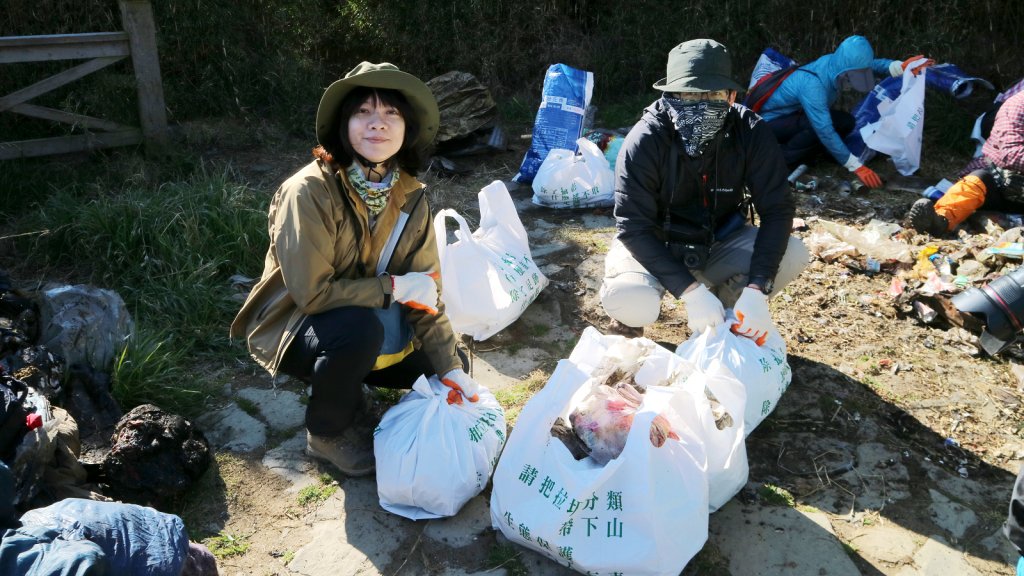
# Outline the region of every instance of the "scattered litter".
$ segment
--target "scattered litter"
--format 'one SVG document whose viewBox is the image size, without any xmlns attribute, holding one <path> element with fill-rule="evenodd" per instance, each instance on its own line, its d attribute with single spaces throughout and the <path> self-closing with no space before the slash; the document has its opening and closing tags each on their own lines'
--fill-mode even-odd
<svg viewBox="0 0 1024 576">
<path fill-rule="evenodd" d="M 987 253 L 1017 258 L 1024 256 L 1024 243 L 1018 242 L 1001 242 L 985 250 Z"/>
<path fill-rule="evenodd" d="M 912 305 L 917 316 L 924 324 L 930 324 L 935 321 L 939 314 L 933 309 L 920 301 L 914 301 Z"/>
</svg>

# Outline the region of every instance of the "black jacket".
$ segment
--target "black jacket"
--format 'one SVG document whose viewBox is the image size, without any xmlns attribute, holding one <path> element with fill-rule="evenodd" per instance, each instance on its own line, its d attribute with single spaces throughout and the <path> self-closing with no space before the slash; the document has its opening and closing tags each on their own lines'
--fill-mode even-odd
<svg viewBox="0 0 1024 576">
<path fill-rule="evenodd" d="M 665 224 L 667 208 L 673 229 L 693 238 L 690 242 L 698 243 L 706 237 L 705 230 L 719 226 L 742 207 L 745 188 L 749 193 L 760 223 L 749 270 L 750 277 L 774 278 L 786 249 L 796 208 L 786 181 L 786 166 L 780 149 L 771 131 L 757 114 L 740 105 L 733 105 L 721 135 L 698 159 L 685 155 L 663 102 L 659 99 L 649 106 L 625 139 L 616 163 L 615 214 L 619 238 L 638 262 L 659 280 L 669 292 L 678 297 L 695 279 L 682 262 L 672 256 L 666 244 Z M 672 153 L 677 155 L 674 193 L 667 187 Z"/>
</svg>

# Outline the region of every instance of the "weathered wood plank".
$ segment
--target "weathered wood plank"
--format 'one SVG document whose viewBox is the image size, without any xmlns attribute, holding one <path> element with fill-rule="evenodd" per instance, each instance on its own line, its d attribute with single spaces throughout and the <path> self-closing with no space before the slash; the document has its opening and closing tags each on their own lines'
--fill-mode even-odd
<svg viewBox="0 0 1024 576">
<path fill-rule="evenodd" d="M 61 72 L 27 87 L 0 98 L 0 112 L 6 111 L 14 106 L 28 101 L 40 95 L 81 78 L 92 72 L 104 68 L 124 58 L 118 57 L 97 58 Z"/>
<path fill-rule="evenodd" d="M 20 104 L 9 109 L 10 112 L 36 118 L 85 127 L 91 129 L 112 132 L 133 130 L 133 127 L 108 120 L 82 115 L 30 104 Z"/>
<path fill-rule="evenodd" d="M 124 55 L 105 58 L 94 58 L 75 67 L 53 75 L 32 85 L 10 93 L 0 98 L 0 112 L 6 111 L 35 97 L 75 81 L 82 77 L 109 66 L 124 58 Z"/>
<path fill-rule="evenodd" d="M 167 119 L 156 42 L 156 34 L 151 5 L 148 0 L 119 0 L 123 26 L 128 35 L 136 81 L 139 104 L 139 114 L 142 131 L 146 141 L 147 153 L 152 155 L 159 154 L 167 144 Z"/>
<path fill-rule="evenodd" d="M 100 133 L 9 142 L 0 142 L 0 160 L 4 160 L 67 153 L 138 144 L 143 141 L 141 130 L 133 129 L 128 131 L 109 133 Z"/>
<path fill-rule="evenodd" d="M 68 34 L 41 35 L 25 36 L 0 36 L 0 49 L 11 47 L 19 47 L 39 45 L 100 43 L 119 40 L 126 41 L 128 36 L 123 30 L 113 32 L 78 33 Z"/>
<path fill-rule="evenodd" d="M 19 37 L 0 37 L 0 64 L 77 59 L 120 56 L 127 56 L 130 52 L 127 32 L 108 32 L 104 33 L 35 36 Z"/>
</svg>

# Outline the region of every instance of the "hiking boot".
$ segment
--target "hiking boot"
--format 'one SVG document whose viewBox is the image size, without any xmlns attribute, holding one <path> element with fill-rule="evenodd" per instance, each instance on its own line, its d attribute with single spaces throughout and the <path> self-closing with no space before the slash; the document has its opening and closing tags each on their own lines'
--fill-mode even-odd
<svg viewBox="0 0 1024 576">
<path fill-rule="evenodd" d="M 914 202 L 908 213 L 908 219 L 912 227 L 920 233 L 927 233 L 934 236 L 940 236 L 948 231 L 949 222 L 946 218 L 938 214 L 935 210 L 932 201 L 926 198 L 922 198 Z"/>
<path fill-rule="evenodd" d="M 307 444 L 305 452 L 309 456 L 328 462 L 344 473 L 350 476 L 363 476 L 373 473 L 375 469 L 375 459 L 374 455 L 372 430 L 362 426 L 352 426 L 340 435 L 331 437 L 314 435 L 307 431 Z"/>
</svg>

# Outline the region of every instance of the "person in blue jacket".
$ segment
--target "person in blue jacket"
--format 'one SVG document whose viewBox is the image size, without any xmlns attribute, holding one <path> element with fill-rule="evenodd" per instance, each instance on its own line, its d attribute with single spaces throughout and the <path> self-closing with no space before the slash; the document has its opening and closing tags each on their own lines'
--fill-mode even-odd
<svg viewBox="0 0 1024 576">
<path fill-rule="evenodd" d="M 787 165 L 792 168 L 802 163 L 808 163 L 824 147 L 835 160 L 852 172 L 868 187 L 877 188 L 882 186 L 881 178 L 849 151 L 842 138 L 855 127 L 853 115 L 833 108 L 840 90 L 849 88 L 866 93 L 875 85 L 874 74 L 900 76 L 907 66 L 920 60 L 923 56 L 915 56 L 903 61 L 874 57 L 874 51 L 868 40 L 862 36 L 854 35 L 843 40 L 835 51 L 798 68 L 786 77 L 765 102 L 759 112 L 779 141 Z M 917 65 L 913 70 L 915 74 L 934 63 L 931 59 Z"/>
</svg>

